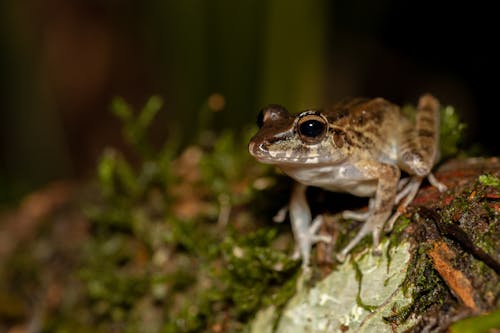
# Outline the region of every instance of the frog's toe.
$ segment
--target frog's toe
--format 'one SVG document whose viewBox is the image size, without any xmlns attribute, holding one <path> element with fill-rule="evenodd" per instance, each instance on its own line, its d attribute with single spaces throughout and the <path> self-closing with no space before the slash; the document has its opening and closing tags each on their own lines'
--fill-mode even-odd
<svg viewBox="0 0 500 333">
<path fill-rule="evenodd" d="M 330 236 L 326 235 L 319 235 L 319 230 L 324 221 L 323 217 L 322 215 L 318 215 L 312 222 L 309 228 L 308 229 L 307 235 L 309 243 L 312 245 L 318 242 L 324 242 L 329 243 L 333 240 Z"/>
<path fill-rule="evenodd" d="M 397 219 L 401 216 L 401 212 L 397 211 L 390 217 L 390 218 L 387 222 L 384 229 L 384 232 L 388 233 L 391 232 Z"/>
<path fill-rule="evenodd" d="M 342 262 L 341 263 L 345 261 L 347 255 L 342 252 L 340 252 L 336 254 L 336 258 L 338 262 Z"/>
<path fill-rule="evenodd" d="M 447 190 L 447 186 L 438 180 L 434 175 L 435 174 L 430 173 L 427 177 L 428 180 L 431 185 L 437 188 L 440 192 L 444 192 Z"/>
<path fill-rule="evenodd" d="M 348 244 L 348 245 L 341 250 L 337 255 L 337 259 L 342 262 L 344 261 L 347 255 L 354 247 L 358 245 L 363 238 L 371 233 L 373 241 L 373 251 L 376 252 L 379 246 L 379 241 L 383 223 L 381 224 L 379 219 L 368 219 L 352 240 Z"/>
<path fill-rule="evenodd" d="M 322 242 L 327 243 L 331 243 L 332 241 L 332 237 L 327 235 L 315 235 L 311 237 L 311 239 L 313 244 L 315 243 Z"/>
<path fill-rule="evenodd" d="M 353 220 L 362 222 L 363 221 L 367 221 L 371 215 L 371 211 L 372 211 L 375 204 L 375 200 L 371 199 L 370 198 L 368 206 L 368 210 L 364 211 L 362 210 L 354 211 L 346 210 L 342 212 L 342 218 L 347 219 L 351 219 Z"/>
<path fill-rule="evenodd" d="M 349 243 L 338 253 L 337 258 L 339 261 L 343 261 L 349 252 L 367 235 L 372 231 L 368 222 L 365 222 L 365 223 L 361 229 Z"/>
<path fill-rule="evenodd" d="M 372 248 L 372 255 L 377 256 L 381 256 L 383 252 L 381 247 L 379 243 L 376 247 L 375 244 L 374 244 Z"/>
<path fill-rule="evenodd" d="M 347 210 L 342 212 L 342 218 L 345 219 L 351 219 L 357 221 L 366 221 L 368 218 L 370 214 L 369 215 L 369 211 L 365 212 L 360 212 Z"/>
<path fill-rule="evenodd" d="M 289 206 L 287 205 L 283 207 L 275 214 L 274 218 L 273 216 L 273 221 L 277 223 L 281 223 L 285 221 L 287 215 L 289 210 Z"/>
</svg>

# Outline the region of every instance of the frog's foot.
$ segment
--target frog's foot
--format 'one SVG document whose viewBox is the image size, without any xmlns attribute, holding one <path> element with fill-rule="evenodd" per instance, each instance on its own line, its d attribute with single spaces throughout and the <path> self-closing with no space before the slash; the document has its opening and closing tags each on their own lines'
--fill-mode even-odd
<svg viewBox="0 0 500 333">
<path fill-rule="evenodd" d="M 416 195 L 420 187 L 423 178 L 414 176 L 410 180 L 399 193 L 398 192 L 395 199 L 395 203 L 399 205 L 396 211 L 389 219 L 386 224 L 384 231 L 389 232 L 391 231 L 396 221 L 406 209 L 408 205 L 412 202 Z"/>
<path fill-rule="evenodd" d="M 324 220 L 322 215 L 318 215 L 312 222 L 310 226 L 303 232 L 299 232 L 296 234 L 294 236 L 296 240 L 294 253 L 293 256 L 294 259 L 302 258 L 302 267 L 308 267 L 310 259 L 310 254 L 312 246 L 318 242 L 322 242 L 329 243 L 333 240 L 329 235 L 319 235 L 318 233 L 321 226 Z"/>
<path fill-rule="evenodd" d="M 401 200 L 401 199 L 405 197 L 410 193 L 412 189 L 412 185 L 410 184 L 410 180 L 416 177 L 406 177 L 408 178 L 403 178 L 399 181 L 398 186 L 398 191 L 399 191 L 396 196 L 395 203 L 398 204 Z M 447 190 L 447 186 L 439 181 L 431 172 L 427 177 L 428 180 L 431 185 L 436 188 L 441 192 L 443 192 Z"/>
<path fill-rule="evenodd" d="M 406 183 L 399 191 L 396 195 L 395 200 L 395 204 L 399 204 L 403 198 L 408 197 L 408 196 L 414 189 L 416 184 L 412 183 L 413 178 L 411 179 L 409 179 Z M 420 186 L 420 183 L 417 185 Z M 417 189 L 418 191 L 418 186 Z"/>
<path fill-rule="evenodd" d="M 395 203 L 399 205 L 396 211 L 387 222 L 386 226 L 384 231 L 389 232 L 391 231 L 396 221 L 405 211 L 408 205 L 412 202 L 416 195 L 420 187 L 422 181 L 422 177 L 412 177 L 397 194 L 395 199 Z M 431 185 L 437 188 L 441 193 L 447 190 L 447 186 L 438 181 L 431 172 L 427 177 L 427 178 Z"/>
<path fill-rule="evenodd" d="M 363 238 L 371 233 L 373 240 L 373 250 L 375 254 L 380 253 L 379 244 L 380 236 L 384 220 L 385 219 L 378 219 L 373 216 L 370 216 L 353 239 L 349 242 L 347 246 L 342 249 L 337 255 L 337 260 L 341 262 L 345 261 L 347 255 Z"/>
</svg>

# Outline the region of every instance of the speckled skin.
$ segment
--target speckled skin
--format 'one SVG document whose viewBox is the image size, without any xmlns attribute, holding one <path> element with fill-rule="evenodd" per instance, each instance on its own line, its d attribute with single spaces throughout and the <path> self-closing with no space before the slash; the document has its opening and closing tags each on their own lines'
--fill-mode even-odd
<svg viewBox="0 0 500 333">
<path fill-rule="evenodd" d="M 311 228 L 311 216 L 305 198 L 305 186 L 316 186 L 333 191 L 347 192 L 357 196 L 370 197 L 369 211 L 363 214 L 345 211 L 344 217 L 366 221 L 358 234 L 337 256 L 341 260 L 367 234 L 372 233 L 374 246 L 377 247 L 382 229 L 390 231 L 395 220 L 415 196 L 423 178 L 429 176 L 438 156 L 439 102 L 429 94 L 420 98 L 414 123 L 402 114 L 399 107 L 381 98 L 371 99 L 354 99 L 323 110 L 307 110 L 292 117 L 282 106 L 272 105 L 262 110 L 260 117 L 261 129 L 250 141 L 249 151 L 260 162 L 276 165 L 302 185 L 295 189 L 290 203 L 290 214 L 299 249 L 304 265 L 308 265 L 309 250 L 313 243 L 318 240 Z M 411 176 L 409 181 L 400 181 L 401 169 Z M 401 202 L 396 213 L 390 218 L 393 206 Z M 433 183 L 443 188 L 432 176 Z"/>
</svg>

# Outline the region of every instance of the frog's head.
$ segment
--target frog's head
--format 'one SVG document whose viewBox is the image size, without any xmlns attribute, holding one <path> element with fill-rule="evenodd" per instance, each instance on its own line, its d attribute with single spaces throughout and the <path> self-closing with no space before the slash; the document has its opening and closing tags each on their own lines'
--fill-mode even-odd
<svg viewBox="0 0 500 333">
<path fill-rule="evenodd" d="M 292 117 L 284 107 L 277 105 L 270 105 L 261 111 L 258 117 L 259 132 L 250 140 L 249 149 L 250 154 L 263 163 L 282 165 L 299 164 L 324 164 L 339 163 L 345 159 L 345 154 L 339 145 L 334 142 L 335 130 L 331 127 L 325 115 L 316 110 L 308 110 Z"/>
</svg>

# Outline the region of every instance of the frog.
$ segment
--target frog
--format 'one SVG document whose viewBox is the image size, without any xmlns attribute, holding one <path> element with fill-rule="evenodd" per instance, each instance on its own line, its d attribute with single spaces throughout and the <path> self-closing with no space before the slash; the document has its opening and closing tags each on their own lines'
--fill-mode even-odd
<svg viewBox="0 0 500 333">
<path fill-rule="evenodd" d="M 330 235 L 320 235 L 319 231 L 324 218 L 321 214 L 313 218 L 306 196 L 306 187 L 312 186 L 335 192 L 346 192 L 356 196 L 368 198 L 368 209 L 361 211 L 343 211 L 342 218 L 362 222 L 361 227 L 347 245 L 337 253 L 336 258 L 342 263 L 365 236 L 371 235 L 374 252 L 378 252 L 382 233 L 390 233 L 396 221 L 414 199 L 425 177 L 441 192 L 446 190 L 446 186 L 437 180 L 431 171 L 439 159 L 439 101 L 430 94 L 423 94 L 419 99 L 414 117 L 410 117 L 397 105 L 382 98 L 358 98 L 348 99 L 327 108 L 308 109 L 292 116 L 285 107 L 272 103 L 260 111 L 257 122 L 260 130 L 251 138 L 248 147 L 250 153 L 258 162 L 275 165 L 296 181 L 287 207 L 295 241 L 295 257 L 302 257 L 302 267 L 309 267 L 311 249 L 317 241 L 331 242 Z"/>
</svg>

